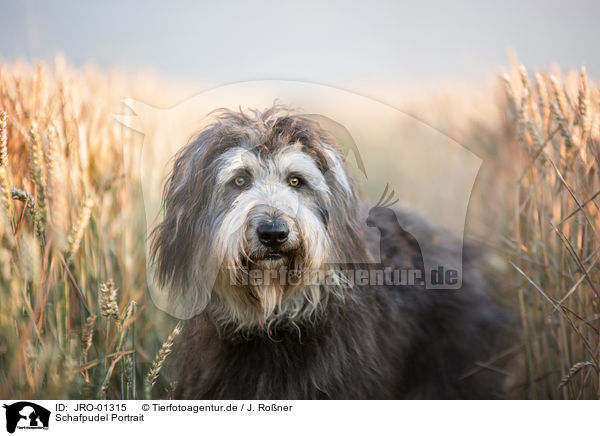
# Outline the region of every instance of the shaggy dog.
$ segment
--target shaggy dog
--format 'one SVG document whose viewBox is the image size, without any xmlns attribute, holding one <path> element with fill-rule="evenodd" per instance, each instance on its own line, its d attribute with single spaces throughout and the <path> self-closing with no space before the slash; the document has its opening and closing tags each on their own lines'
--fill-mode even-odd
<svg viewBox="0 0 600 436">
<path fill-rule="evenodd" d="M 381 240 L 367 236 L 360 221 L 365 208 L 357 198 L 354 183 L 346 171 L 342 152 L 331 137 L 315 122 L 277 105 L 265 111 L 218 111 L 212 123 L 178 153 L 164 192 L 164 217 L 151 235 L 152 260 L 159 283 L 169 288 L 174 301 L 186 301 L 197 315 L 187 322 L 178 345 L 176 358 L 179 370 L 174 397 L 184 399 L 325 399 L 496 398 L 501 395 L 501 379 L 497 372 L 474 367 L 492 356 L 494 340 L 501 330 L 504 316 L 491 301 L 475 260 L 480 255 L 469 246 L 463 252 L 462 290 L 427 290 L 422 282 L 423 264 L 419 243 L 435 244 L 437 256 L 451 264 L 458 254 L 449 250 L 451 235 L 424 222 L 409 211 L 391 208 L 389 194 L 368 211 L 367 225 L 378 228 Z M 399 283 L 359 282 L 350 279 L 348 271 L 392 268 L 412 272 L 413 281 Z"/>
</svg>

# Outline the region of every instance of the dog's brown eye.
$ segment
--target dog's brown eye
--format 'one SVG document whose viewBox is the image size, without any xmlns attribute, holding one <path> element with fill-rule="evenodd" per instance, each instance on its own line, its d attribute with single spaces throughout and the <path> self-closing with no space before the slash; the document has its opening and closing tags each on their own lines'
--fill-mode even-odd
<svg viewBox="0 0 600 436">
<path fill-rule="evenodd" d="M 246 184 L 246 180 L 245 178 L 240 176 L 240 177 L 235 178 L 235 180 L 234 181 L 237 186 L 240 187 L 244 186 Z"/>
<path fill-rule="evenodd" d="M 289 185 L 293 187 L 296 187 L 300 185 L 300 180 L 299 178 L 294 176 L 290 176 L 288 180 Z"/>
</svg>

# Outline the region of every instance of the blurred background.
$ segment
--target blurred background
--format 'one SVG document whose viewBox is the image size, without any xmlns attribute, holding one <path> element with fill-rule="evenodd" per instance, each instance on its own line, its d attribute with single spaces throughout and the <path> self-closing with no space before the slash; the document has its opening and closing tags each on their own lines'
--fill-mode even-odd
<svg viewBox="0 0 600 436">
<path fill-rule="evenodd" d="M 500 371 L 507 375 L 507 396 L 519 398 L 600 398 L 600 269 L 600 180 L 598 170 L 600 127 L 598 77 L 600 61 L 595 45 L 600 32 L 594 20 L 600 11 L 598 2 L 518 1 L 465 2 L 231 2 L 47 2 L 28 0 L 2 3 L 0 22 L 0 275 L 0 398 L 168 398 L 173 387 L 167 369 L 168 357 L 179 331 L 178 320 L 157 309 L 148 294 L 145 248 L 149 203 L 156 207 L 171 153 L 186 142 L 209 109 L 236 102 L 271 101 L 274 86 L 259 99 L 237 82 L 283 80 L 290 84 L 282 94 L 312 113 L 324 113 L 347 129 L 340 140 L 346 147 L 354 140 L 370 163 L 374 182 L 365 195 L 376 198 L 385 183 L 395 183 L 400 200 L 487 250 L 481 265 L 494 284 L 494 297 L 513 311 L 515 338 L 500 355 L 474 369 Z M 138 117 L 133 130 L 115 121 Z M 392 160 L 386 145 L 403 154 Z"/>
<path fill-rule="evenodd" d="M 439 0 L 417 2 L 383 1 L 374 2 L 260 1 L 251 2 L 183 1 L 168 3 L 152 0 L 141 4 L 135 1 L 79 2 L 64 1 L 21 0 L 3 2 L 0 35 L 3 59 L 52 60 L 59 51 L 75 66 L 93 62 L 103 69 L 117 67 L 131 71 L 146 69 L 168 77 L 202 81 L 213 85 L 244 80 L 281 78 L 349 85 L 354 82 L 397 83 L 406 80 L 428 81 L 438 79 L 479 79 L 503 67 L 507 47 L 515 50 L 528 68 L 547 68 L 556 61 L 566 68 L 578 68 L 584 63 L 592 72 L 600 69 L 600 60 L 593 50 L 598 34 L 596 18 L 600 12 L 600 5 L 593 1 L 566 2 L 557 0 L 520 2 L 516 0 L 476 2 L 462 1 L 446 2 Z"/>
</svg>

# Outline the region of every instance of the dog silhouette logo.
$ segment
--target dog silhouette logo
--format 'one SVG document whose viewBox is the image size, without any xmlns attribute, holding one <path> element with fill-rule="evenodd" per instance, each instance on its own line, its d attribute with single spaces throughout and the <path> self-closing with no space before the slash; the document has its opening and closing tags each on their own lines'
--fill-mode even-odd
<svg viewBox="0 0 600 436">
<path fill-rule="evenodd" d="M 156 238 L 146 238 L 146 277 L 151 298 L 160 309 L 180 319 L 190 319 L 205 310 L 213 290 L 225 275 L 222 266 L 233 265 L 226 272 L 237 282 L 244 263 L 234 258 L 241 244 L 245 220 L 221 211 L 210 214 L 206 208 L 197 213 L 190 210 L 192 203 L 182 204 L 182 214 L 170 213 L 174 207 L 163 208 L 163 191 L 173 166 L 167 163 L 185 149 L 188 153 L 180 161 L 180 178 L 171 179 L 172 200 L 194 198 L 195 207 L 202 203 L 197 195 L 186 196 L 187 189 L 199 185 L 183 182 L 192 177 L 197 183 L 210 180 L 194 171 L 193 166 L 209 155 L 204 153 L 208 144 L 215 147 L 228 146 L 229 140 L 218 141 L 219 129 L 213 130 L 220 121 L 226 125 L 259 116 L 261 108 L 280 107 L 281 119 L 286 111 L 295 119 L 300 118 L 329 137 L 319 147 L 317 167 L 326 182 L 322 188 L 332 188 L 326 181 L 332 181 L 342 190 L 339 195 L 330 195 L 336 203 L 320 209 L 321 221 L 328 221 L 328 213 L 334 211 L 342 216 L 341 201 L 349 190 L 364 207 L 370 204 L 385 183 L 389 183 L 388 191 L 370 213 L 366 207 L 351 210 L 359 218 L 354 229 L 356 238 L 367 237 L 370 243 L 379 237 L 380 247 L 372 247 L 373 264 L 395 272 L 413 274 L 421 277 L 423 288 L 434 290 L 462 289 L 463 239 L 470 197 L 483 160 L 453 139 L 411 114 L 364 96 L 332 87 L 312 83 L 282 80 L 256 80 L 230 84 L 206 90 L 169 106 L 159 107 L 131 98 L 124 99 L 122 110 L 113 116 L 125 129 L 123 133 L 128 139 L 140 134 L 143 146 L 130 163 L 139 170 L 148 236 L 164 221 L 163 231 L 191 232 L 187 237 L 170 239 L 166 232 L 164 241 L 174 252 L 156 255 Z M 227 215 L 227 233 L 209 232 L 215 243 L 208 244 L 209 235 L 201 239 L 190 236 L 211 226 L 169 226 L 164 220 L 165 215 L 174 220 L 209 220 L 222 222 Z M 239 164 L 258 171 L 268 169 L 253 159 L 254 153 L 249 148 L 245 154 L 243 145 L 237 155 L 226 156 L 209 168 L 216 170 Z M 293 220 L 312 213 L 300 199 L 313 197 L 289 195 L 284 191 L 264 188 L 269 192 L 284 195 L 285 213 Z M 334 258 L 338 264 L 363 264 L 363 250 L 335 250 L 317 258 Z M 166 274 L 169 267 L 159 268 L 159 258 L 176 268 L 190 267 L 194 274 Z M 219 245 L 221 249 L 199 254 L 194 241 L 206 242 L 197 246 Z M 224 179 L 198 191 L 207 195 L 224 186 Z M 238 128 L 239 132 L 249 130 L 260 137 L 262 131 L 253 129 L 251 123 Z M 274 109 L 264 115 L 274 125 L 277 113 Z M 321 247 L 325 238 L 317 237 L 311 247 Z M 440 240 L 444 244 L 446 256 L 440 256 Z M 191 261 L 190 254 L 183 255 L 183 248 L 199 258 Z M 392 208 L 394 194 L 402 203 Z M 236 202 L 240 215 L 247 211 Z M 215 108 L 239 108 L 233 111 L 224 109 L 215 112 Z M 324 226 L 309 229 L 316 230 L 329 231 Z M 355 182 L 348 187 L 346 175 Z M 333 229 L 336 221 L 324 223 Z M 177 285 L 164 280 L 168 275 Z M 437 232 L 438 227 L 452 232 Z M 290 132 L 290 126 L 279 124 Z M 256 199 L 265 203 L 265 196 Z M 330 230 L 331 236 L 341 234 Z"/>
<path fill-rule="evenodd" d="M 386 185 L 382 195 L 378 202 L 370 209 L 366 224 L 370 227 L 377 227 L 380 233 L 380 261 L 383 266 L 396 266 L 406 268 L 413 268 L 424 272 L 424 264 L 422 251 L 419 243 L 415 236 L 402 226 L 398 218 L 396 213 L 392 208 L 398 201 L 395 197 L 395 191 L 389 191 L 389 185 Z"/>
<path fill-rule="evenodd" d="M 9 433 L 14 433 L 16 429 L 48 429 L 50 416 L 51 412 L 45 408 L 34 403 L 22 401 L 23 402 L 17 402 L 10 405 L 2 405 L 6 410 L 6 428 Z"/>
</svg>

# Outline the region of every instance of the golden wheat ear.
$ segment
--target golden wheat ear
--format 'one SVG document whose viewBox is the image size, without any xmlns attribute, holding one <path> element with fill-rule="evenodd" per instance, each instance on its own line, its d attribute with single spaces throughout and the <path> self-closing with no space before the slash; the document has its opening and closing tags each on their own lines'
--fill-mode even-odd
<svg viewBox="0 0 600 436">
<path fill-rule="evenodd" d="M 397 197 L 394 201 L 395 192 L 396 191 L 392 190 L 388 193 L 389 189 L 389 184 L 386 184 L 386 185 L 382 194 L 375 206 L 376 207 L 390 207 L 399 202 L 398 201 Z"/>
</svg>

